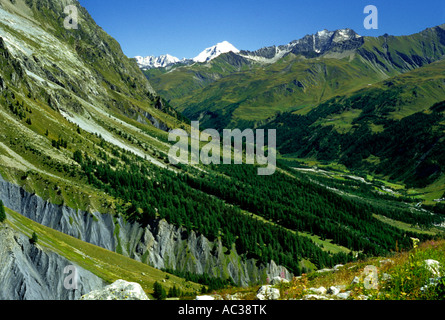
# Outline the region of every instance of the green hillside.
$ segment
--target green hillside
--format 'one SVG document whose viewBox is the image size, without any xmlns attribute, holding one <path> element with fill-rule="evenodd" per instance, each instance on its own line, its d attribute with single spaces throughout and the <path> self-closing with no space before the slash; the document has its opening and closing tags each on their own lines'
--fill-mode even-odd
<svg viewBox="0 0 445 320">
<path fill-rule="evenodd" d="M 443 103 L 445 99 L 444 61 L 440 61 L 387 80 L 345 96 L 334 98 L 318 106 L 305 115 L 294 113 L 282 113 L 265 126 L 269 128 L 277 128 L 278 143 L 280 152 L 295 158 L 315 158 L 322 162 L 330 162 L 337 161 L 350 169 L 375 174 L 393 181 L 402 183 L 409 187 L 423 188 L 441 179 L 443 175 L 444 153 L 443 136 L 444 132 Z M 435 194 L 437 200 L 443 194 Z"/>
</svg>

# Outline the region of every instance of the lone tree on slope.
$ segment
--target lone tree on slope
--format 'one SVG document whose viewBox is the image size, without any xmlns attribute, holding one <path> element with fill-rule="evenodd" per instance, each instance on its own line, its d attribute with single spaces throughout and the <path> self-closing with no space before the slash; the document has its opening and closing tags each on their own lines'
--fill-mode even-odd
<svg viewBox="0 0 445 320">
<path fill-rule="evenodd" d="M 6 215 L 4 205 L 1 199 L 0 201 L 0 223 L 3 223 L 6 219 Z"/>
</svg>

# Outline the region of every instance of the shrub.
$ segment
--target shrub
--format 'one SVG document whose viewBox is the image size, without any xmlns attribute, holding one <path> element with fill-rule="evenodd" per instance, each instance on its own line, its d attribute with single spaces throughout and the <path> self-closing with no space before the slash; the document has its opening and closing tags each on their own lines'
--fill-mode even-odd
<svg viewBox="0 0 445 320">
<path fill-rule="evenodd" d="M 30 243 L 34 245 L 35 244 L 38 242 L 38 237 L 36 233 L 34 232 L 33 231 L 32 237 L 30 239 Z"/>
<path fill-rule="evenodd" d="M 75 161 L 80 164 L 82 164 L 83 158 L 82 152 L 78 150 L 74 151 L 73 157 L 74 161 Z"/>
</svg>

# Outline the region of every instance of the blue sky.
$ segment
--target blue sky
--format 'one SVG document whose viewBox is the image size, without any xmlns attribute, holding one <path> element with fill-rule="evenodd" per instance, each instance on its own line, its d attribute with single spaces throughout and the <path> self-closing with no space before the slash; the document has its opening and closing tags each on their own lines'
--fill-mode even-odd
<svg viewBox="0 0 445 320">
<path fill-rule="evenodd" d="M 159 55 L 167 53 L 182 58 L 191 58 L 197 56 L 202 50 L 224 40 L 231 42 L 237 49 L 255 50 L 265 46 L 285 44 L 323 29 L 334 30 L 342 28 L 352 28 L 362 36 L 377 36 L 387 33 L 393 35 L 403 35 L 415 33 L 427 28 L 445 23 L 445 0 L 439 0 L 331 0 L 305 1 L 293 0 L 138 0 L 78 0 L 88 10 L 99 26 L 120 42 L 125 54 L 130 57 L 138 56 Z M 375 5 L 379 12 L 379 30 L 366 30 L 362 24 L 366 16 L 363 12 L 366 5 Z"/>
</svg>

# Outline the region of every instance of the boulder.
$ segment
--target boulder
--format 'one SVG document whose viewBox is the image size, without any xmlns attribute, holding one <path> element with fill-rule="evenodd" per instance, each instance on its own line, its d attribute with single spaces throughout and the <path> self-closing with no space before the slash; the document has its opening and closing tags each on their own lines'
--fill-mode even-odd
<svg viewBox="0 0 445 320">
<path fill-rule="evenodd" d="M 203 295 L 205 296 L 197 296 L 195 299 L 195 300 L 200 301 L 204 301 L 215 300 L 215 298 L 211 296 L 207 295 Z"/>
<path fill-rule="evenodd" d="M 280 292 L 278 289 L 274 288 L 270 285 L 263 285 L 258 291 L 256 297 L 260 300 L 278 300 L 280 297 Z"/>
<path fill-rule="evenodd" d="M 143 290 L 141 286 L 137 283 L 128 282 L 123 280 L 118 280 L 110 285 L 100 290 L 93 291 L 81 297 L 81 300 L 149 300 L 149 299 Z"/>
<path fill-rule="evenodd" d="M 392 279 L 392 276 L 386 273 L 383 273 L 381 279 L 381 281 L 388 281 Z"/>
<path fill-rule="evenodd" d="M 441 267 L 439 262 L 435 260 L 429 259 L 424 261 L 424 265 L 428 271 L 429 271 L 435 276 L 440 277 L 440 269 Z"/>
<path fill-rule="evenodd" d="M 333 295 L 338 295 L 340 293 L 340 289 L 335 286 L 331 286 L 328 290 L 327 293 Z"/>
<path fill-rule="evenodd" d="M 360 282 L 360 278 L 356 276 L 355 276 L 351 283 L 352 285 L 355 284 L 359 284 Z"/>
<path fill-rule="evenodd" d="M 337 271 L 345 265 L 339 264 L 337 265 L 335 265 L 333 269 L 336 271 Z"/>
<path fill-rule="evenodd" d="M 390 259 L 383 259 L 385 260 L 380 260 L 379 262 L 381 266 L 384 266 L 390 264 L 394 264 L 394 261 Z"/>
<path fill-rule="evenodd" d="M 228 295 L 226 300 L 244 300 L 244 298 L 246 294 L 244 293 L 236 293 L 232 295 Z"/>
<path fill-rule="evenodd" d="M 346 290 L 347 286 L 345 285 L 337 285 L 335 286 L 339 291 L 343 291 Z"/>
</svg>

